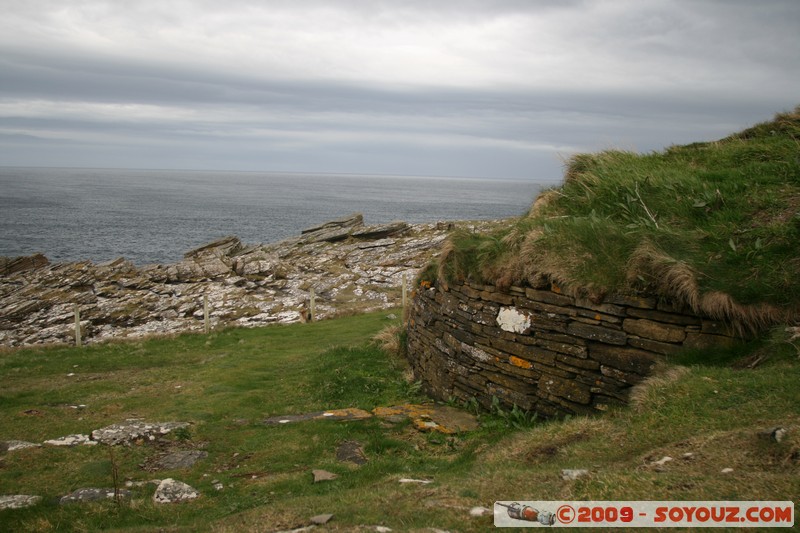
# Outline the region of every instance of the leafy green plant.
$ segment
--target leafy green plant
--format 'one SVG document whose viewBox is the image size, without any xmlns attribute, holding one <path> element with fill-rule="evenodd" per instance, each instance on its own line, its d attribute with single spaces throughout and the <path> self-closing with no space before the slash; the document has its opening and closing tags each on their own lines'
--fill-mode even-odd
<svg viewBox="0 0 800 533">
<path fill-rule="evenodd" d="M 191 440 L 192 437 L 190 429 L 187 427 L 178 427 L 173 432 L 176 440 L 181 441 L 186 441 Z"/>
<path fill-rule="evenodd" d="M 497 396 L 493 396 L 488 412 L 480 413 L 482 418 L 482 424 L 488 427 L 520 430 L 532 428 L 540 423 L 538 416 L 535 412 L 522 410 L 515 403 L 511 409 L 504 408 Z"/>
</svg>

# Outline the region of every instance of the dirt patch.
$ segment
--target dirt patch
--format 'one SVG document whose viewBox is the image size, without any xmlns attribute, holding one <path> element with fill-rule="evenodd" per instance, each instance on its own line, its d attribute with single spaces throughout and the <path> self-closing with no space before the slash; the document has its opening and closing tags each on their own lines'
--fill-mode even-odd
<svg viewBox="0 0 800 533">
<path fill-rule="evenodd" d="M 536 446 L 528 451 L 525 455 L 525 461 L 529 464 L 536 464 L 550 459 L 556 456 L 565 448 L 575 443 L 588 439 L 590 435 L 585 431 L 581 431 L 576 433 L 562 436 Z"/>
<path fill-rule="evenodd" d="M 755 228 L 760 227 L 766 227 L 776 225 L 784 225 L 790 222 L 794 218 L 800 216 L 800 193 L 794 188 L 785 187 L 779 191 L 780 198 L 775 209 L 763 210 L 753 214 L 751 227 Z"/>
</svg>

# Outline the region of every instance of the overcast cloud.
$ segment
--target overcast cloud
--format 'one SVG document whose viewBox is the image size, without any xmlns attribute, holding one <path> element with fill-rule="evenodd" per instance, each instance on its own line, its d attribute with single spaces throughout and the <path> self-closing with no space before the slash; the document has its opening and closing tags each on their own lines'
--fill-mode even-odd
<svg viewBox="0 0 800 533">
<path fill-rule="evenodd" d="M 612 0 L 607 1 L 469 0 L 169 0 L 121 2 L 114 0 L 0 0 L 0 165 L 213 169 L 470 176 L 559 180 L 563 159 L 576 152 L 613 148 L 649 151 L 680 143 L 715 139 L 800 104 L 800 3 L 796 0 Z"/>
</svg>

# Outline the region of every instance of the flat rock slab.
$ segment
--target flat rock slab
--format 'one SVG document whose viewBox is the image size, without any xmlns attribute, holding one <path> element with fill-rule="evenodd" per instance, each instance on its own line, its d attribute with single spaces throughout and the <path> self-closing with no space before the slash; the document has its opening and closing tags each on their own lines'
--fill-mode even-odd
<svg viewBox="0 0 800 533">
<path fill-rule="evenodd" d="M 189 469 L 198 461 L 208 457 L 208 452 L 197 450 L 190 450 L 188 451 L 179 451 L 170 453 L 159 458 L 152 464 L 152 470 L 158 470 Z"/>
<path fill-rule="evenodd" d="M 114 499 L 115 493 L 114 488 L 82 488 L 62 497 L 59 501 L 59 505 L 88 502 L 101 501 L 108 499 Z M 121 498 L 127 499 L 131 497 L 131 492 L 121 488 L 118 493 Z"/>
<path fill-rule="evenodd" d="M 55 446 L 65 446 L 70 447 L 80 445 L 95 445 L 98 443 L 94 441 L 88 435 L 74 434 L 56 439 L 46 440 L 44 444 Z"/>
<path fill-rule="evenodd" d="M 417 429 L 421 431 L 435 431 L 446 434 L 453 434 L 477 429 L 479 425 L 476 416 L 456 408 L 446 406 L 426 404 L 404 404 L 399 406 L 387 407 L 379 407 L 372 411 L 377 416 L 394 422 L 409 418 Z"/>
<path fill-rule="evenodd" d="M 0 442 L 0 453 L 4 452 L 15 451 L 28 448 L 41 447 L 41 444 L 33 443 L 25 441 L 17 440 L 9 440 L 11 441 Z"/>
<path fill-rule="evenodd" d="M 338 446 L 336 453 L 336 457 L 339 462 L 349 462 L 358 465 L 366 464 L 368 460 L 364 452 L 362 444 L 356 441 L 345 441 Z"/>
<path fill-rule="evenodd" d="M 42 499 L 41 496 L 31 495 L 0 495 L 0 510 L 9 509 L 19 509 L 34 506 Z"/>
<path fill-rule="evenodd" d="M 350 215 L 307 228 L 301 231 L 301 235 L 304 235 L 317 232 L 324 229 L 343 227 L 353 227 L 363 225 L 363 213 L 352 213 Z"/>
<path fill-rule="evenodd" d="M 295 422 L 322 419 L 341 421 L 361 420 L 372 417 L 371 413 L 364 410 L 351 408 L 339 409 L 315 412 L 298 415 L 289 415 L 270 417 L 264 420 L 264 423 L 269 425 L 284 424 Z"/>
<path fill-rule="evenodd" d="M 478 429 L 479 425 L 477 418 L 470 413 L 453 407 L 436 405 L 428 416 L 437 426 L 433 429 L 440 432 L 448 434 L 472 431 Z"/>
<path fill-rule="evenodd" d="M 128 445 L 133 442 L 140 439 L 151 441 L 176 429 L 187 427 L 190 423 L 180 422 L 146 422 L 139 420 L 128 420 L 122 424 L 115 424 L 99 429 L 93 431 L 91 435 L 92 440 L 110 445 Z"/>
<path fill-rule="evenodd" d="M 377 407 L 371 412 L 354 408 L 324 411 L 295 415 L 276 416 L 267 418 L 263 422 L 269 425 L 285 424 L 303 421 L 323 419 L 345 421 L 368 419 L 374 416 L 393 422 L 400 422 L 410 418 L 415 426 L 419 431 L 435 431 L 447 434 L 451 434 L 473 430 L 478 428 L 478 421 L 474 415 L 452 407 L 428 404 L 404 404 L 390 407 Z"/>
<path fill-rule="evenodd" d="M 410 227 L 406 222 L 400 221 L 396 221 L 387 224 L 366 226 L 355 230 L 351 233 L 353 237 L 361 239 L 382 239 L 406 230 Z"/>
<path fill-rule="evenodd" d="M 197 498 L 200 494 L 197 490 L 185 483 L 170 478 L 161 481 L 156 490 L 153 499 L 155 503 L 175 503 L 182 502 Z"/>
</svg>

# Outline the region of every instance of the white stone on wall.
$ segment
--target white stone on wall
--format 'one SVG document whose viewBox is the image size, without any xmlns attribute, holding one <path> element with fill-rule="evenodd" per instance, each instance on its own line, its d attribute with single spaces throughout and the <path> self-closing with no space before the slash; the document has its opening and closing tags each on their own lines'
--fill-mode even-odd
<svg viewBox="0 0 800 533">
<path fill-rule="evenodd" d="M 501 307 L 496 320 L 499 327 L 505 331 L 515 333 L 524 333 L 531 327 L 531 321 L 529 316 L 513 307 Z"/>
</svg>

